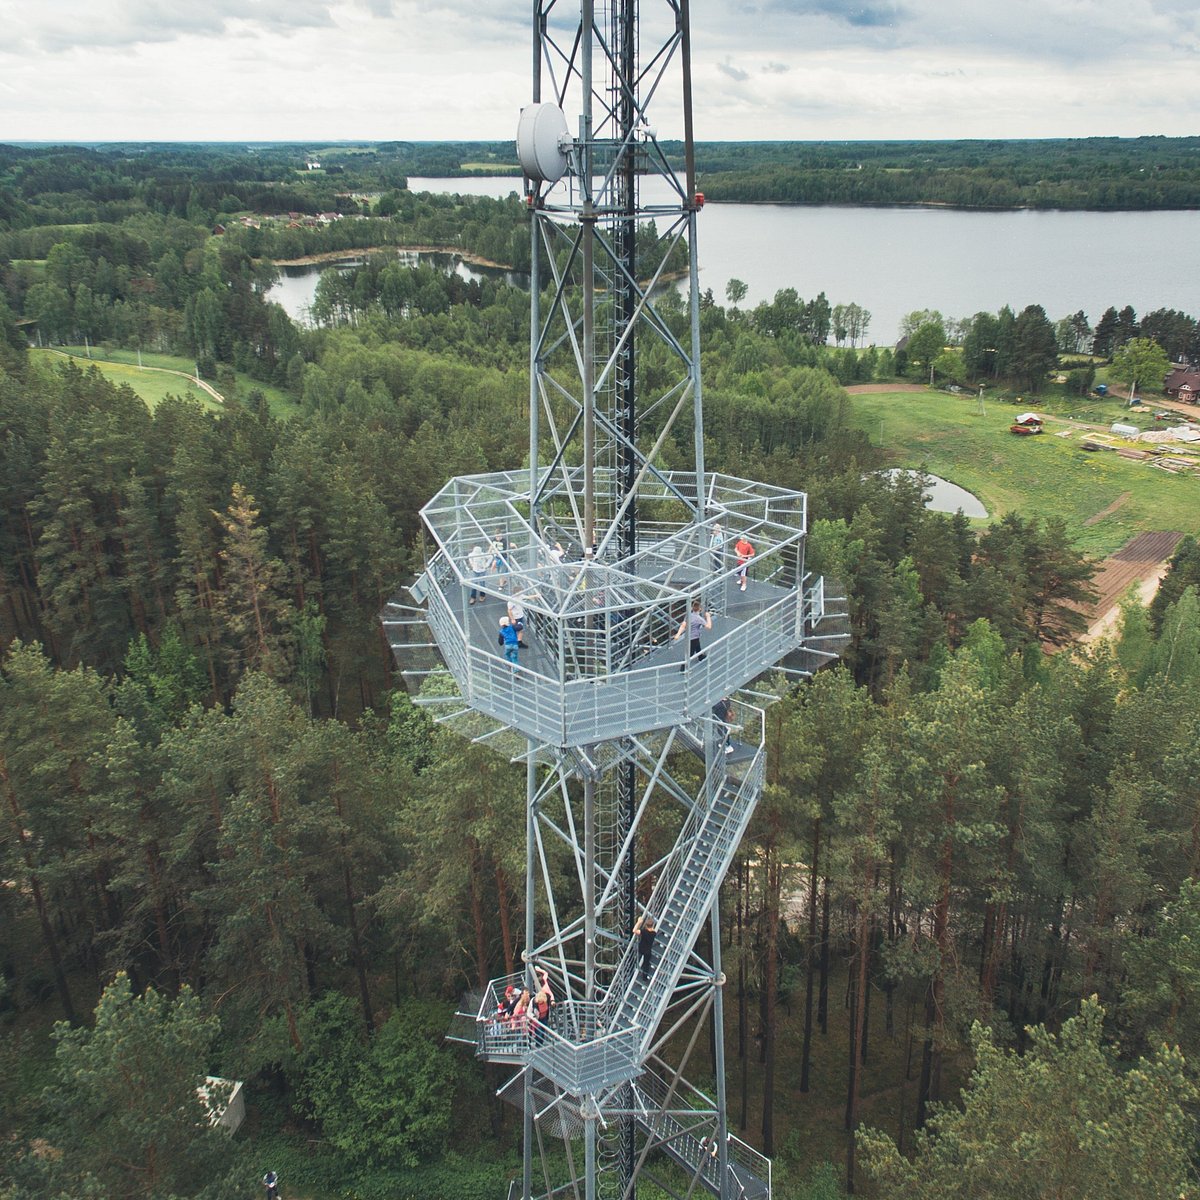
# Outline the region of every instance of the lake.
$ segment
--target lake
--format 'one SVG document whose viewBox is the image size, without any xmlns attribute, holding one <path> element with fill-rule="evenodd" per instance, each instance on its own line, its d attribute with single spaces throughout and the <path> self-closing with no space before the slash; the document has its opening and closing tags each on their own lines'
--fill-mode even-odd
<svg viewBox="0 0 1200 1200">
<path fill-rule="evenodd" d="M 1196 306 L 1184 264 L 1200 240 L 1200 211 L 1152 212 L 981 212 L 934 208 L 879 208 L 708 203 L 699 216 L 700 285 L 723 303 L 728 280 L 740 278 L 748 287 L 743 309 L 772 298 L 777 290 L 791 286 L 806 300 L 823 291 L 831 304 L 856 302 L 873 314 L 866 341 L 892 345 L 904 315 L 915 309 L 934 308 L 950 319 L 1040 303 L 1053 321 L 1083 309 L 1093 326 L 1107 307 L 1131 304 L 1140 315 L 1161 307 L 1195 313 Z M 520 191 L 520 179 L 491 177 L 452 179 L 413 177 L 410 190 L 500 197 Z M 304 268 L 305 273 L 282 280 L 272 294 L 294 318 L 311 299 L 319 268 Z M 455 268 L 468 277 L 476 272 L 460 263 Z"/>
<path fill-rule="evenodd" d="M 975 495 L 965 489 L 938 476 L 926 473 L 925 507 L 933 511 L 952 514 L 961 510 L 968 518 L 988 518 L 987 509 Z M 893 477 L 902 473 L 914 478 L 919 472 L 902 468 L 893 468 L 883 472 Z"/>
<path fill-rule="evenodd" d="M 347 251 L 343 257 L 318 264 L 279 267 L 279 277 L 268 293 L 269 299 L 280 304 L 295 321 L 306 322 L 321 273 L 326 270 L 352 271 L 363 260 L 362 252 Z M 414 267 L 420 264 L 433 266 L 445 271 L 454 271 L 466 279 L 501 278 L 516 286 L 528 287 L 528 276 L 498 268 L 476 266 L 465 262 L 457 255 L 446 252 L 431 253 L 401 250 L 393 252 L 404 266 Z"/>
</svg>

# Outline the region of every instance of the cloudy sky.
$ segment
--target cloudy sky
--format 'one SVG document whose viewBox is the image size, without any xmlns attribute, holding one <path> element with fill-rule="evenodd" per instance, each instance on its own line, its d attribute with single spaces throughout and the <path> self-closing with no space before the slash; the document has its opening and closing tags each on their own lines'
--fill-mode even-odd
<svg viewBox="0 0 1200 1200">
<path fill-rule="evenodd" d="M 520 105 L 530 97 L 529 0 L 76 0 L 0 0 L 0 140 L 349 140 L 512 138 Z M 1029 137 L 1200 133 L 1200 2 L 1189 0 L 692 0 L 696 133 L 700 139 Z M 663 0 L 642 0 L 642 16 L 663 10 Z"/>
</svg>

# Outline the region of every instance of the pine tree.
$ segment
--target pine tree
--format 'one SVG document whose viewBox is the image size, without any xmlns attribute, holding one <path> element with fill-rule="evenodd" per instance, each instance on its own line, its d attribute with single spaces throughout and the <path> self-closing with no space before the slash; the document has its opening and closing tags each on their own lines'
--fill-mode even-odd
<svg viewBox="0 0 1200 1200">
<path fill-rule="evenodd" d="M 225 532 L 220 557 L 224 567 L 223 586 L 218 597 L 218 611 L 226 628 L 231 655 L 230 674 L 235 679 L 245 671 L 260 670 L 275 679 L 285 679 L 291 674 L 290 639 L 294 610 L 283 595 L 284 571 L 282 564 L 268 552 L 268 531 L 258 524 L 259 512 L 254 499 L 240 484 L 233 484 L 231 503 L 224 514 L 213 512 Z"/>
<path fill-rule="evenodd" d="M 1102 1041 L 1104 1010 L 1092 999 L 1054 1036 L 1041 1027 L 1030 1030 L 1031 1048 L 1021 1057 L 995 1046 L 990 1031 L 977 1023 L 971 1036 L 977 1061 L 961 1109 L 947 1105 L 917 1137 L 917 1153 L 911 1161 L 902 1156 L 887 1136 L 875 1130 L 860 1134 L 863 1161 L 882 1200 L 1045 1200 L 1155 1200 L 1192 1194 L 1190 1108 L 1198 1098 L 1179 1051 L 1164 1048 L 1125 1071 Z"/>
<path fill-rule="evenodd" d="M 174 1001 L 152 990 L 135 997 L 127 977 L 121 974 L 106 988 L 98 1004 L 93 1028 L 56 1027 L 56 1079 L 48 1095 L 52 1118 L 49 1142 L 54 1151 L 26 1159 L 38 1195 L 109 1196 L 153 1200 L 166 1196 L 233 1200 L 245 1194 L 241 1147 L 210 1122 L 210 1112 L 200 1094 L 218 1028 L 216 1017 L 205 1016 L 199 998 L 186 988 Z M 212 1103 L 227 1101 L 229 1090 L 213 1084 L 208 1091 Z"/>
<path fill-rule="evenodd" d="M 115 720 L 98 675 L 82 667 L 70 672 L 56 670 L 39 648 L 17 644 L 10 648 L 0 672 L 0 844 L 6 878 L 20 881 L 17 893 L 34 911 L 64 1016 L 74 1023 L 76 1016 L 67 980 L 68 953 L 74 940 L 85 959 L 94 956 L 96 938 L 118 922 L 116 899 L 108 890 L 111 862 L 96 825 L 105 777 L 105 748 Z"/>
</svg>

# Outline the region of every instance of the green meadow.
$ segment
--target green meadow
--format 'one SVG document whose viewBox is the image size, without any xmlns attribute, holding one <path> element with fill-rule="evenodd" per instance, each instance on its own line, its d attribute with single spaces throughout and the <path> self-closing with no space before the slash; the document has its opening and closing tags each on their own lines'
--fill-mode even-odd
<svg viewBox="0 0 1200 1200">
<path fill-rule="evenodd" d="M 1081 443 L 1094 427 L 1073 415 L 1030 398 L 1022 406 L 986 400 L 982 416 L 976 398 L 928 391 L 852 395 L 852 422 L 867 432 L 874 444 L 882 444 L 896 467 L 923 468 L 978 495 L 993 519 L 1015 509 L 1026 515 L 1062 516 L 1079 547 L 1097 555 L 1108 555 L 1137 533 L 1150 530 L 1176 530 L 1192 534 L 1200 533 L 1200 476 L 1174 475 L 1143 462 L 1128 461 L 1112 451 L 1086 452 Z M 1024 409 L 1034 409 L 1049 420 L 1042 436 L 1018 437 L 1008 431 L 1014 415 Z M 1109 414 L 1090 404 L 1087 414 L 1097 426 L 1122 419 L 1119 402 L 1113 402 Z"/>
<path fill-rule="evenodd" d="M 82 369 L 94 368 L 115 384 L 127 383 L 152 411 L 166 395 L 195 398 L 207 407 L 217 410 L 221 405 L 206 390 L 198 386 L 192 373 L 196 367 L 194 361 L 186 357 L 143 352 L 139 367 L 137 351 L 105 348 L 102 356 L 94 347 L 89 358 L 84 347 L 66 347 L 61 350 L 35 350 L 31 352 L 37 360 L 52 363 L 70 358 Z M 253 380 L 238 378 L 236 394 L 244 400 L 253 389 L 263 392 L 273 415 L 283 419 L 295 412 L 295 402 L 285 390 Z"/>
</svg>

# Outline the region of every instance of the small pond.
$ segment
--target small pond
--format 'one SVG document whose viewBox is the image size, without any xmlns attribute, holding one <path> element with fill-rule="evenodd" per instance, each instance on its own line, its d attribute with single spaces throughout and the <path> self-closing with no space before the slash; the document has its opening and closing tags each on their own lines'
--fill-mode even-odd
<svg viewBox="0 0 1200 1200">
<path fill-rule="evenodd" d="M 979 499 L 973 494 L 957 485 L 934 475 L 925 475 L 927 486 L 927 496 L 926 507 L 932 511 L 950 513 L 961 511 L 969 518 L 987 518 L 989 514 Z M 902 473 L 914 477 L 918 475 L 916 471 L 899 468 L 893 468 L 884 473 L 893 477 Z"/>
<path fill-rule="evenodd" d="M 363 252 L 347 251 L 344 258 L 297 265 L 279 265 L 278 281 L 268 290 L 267 299 L 282 306 L 294 322 L 307 325 L 311 323 L 310 307 L 322 272 L 328 270 L 347 272 L 357 269 L 363 262 Z M 401 265 L 410 268 L 420 265 L 431 266 L 446 273 L 452 272 L 469 281 L 481 280 L 488 277 L 503 279 L 513 286 L 528 287 L 529 275 L 467 261 L 459 255 L 448 252 L 417 251 L 398 249 L 393 251 L 378 250 L 374 253 L 395 253 Z"/>
</svg>

